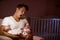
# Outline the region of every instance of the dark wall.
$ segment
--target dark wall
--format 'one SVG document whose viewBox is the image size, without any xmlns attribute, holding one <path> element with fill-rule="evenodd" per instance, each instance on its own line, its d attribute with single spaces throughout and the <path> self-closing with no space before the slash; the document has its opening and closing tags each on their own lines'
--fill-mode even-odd
<svg viewBox="0 0 60 40">
<path fill-rule="evenodd" d="M 13 14 L 15 11 L 16 5 L 21 3 L 22 4 L 23 3 L 29 6 L 29 10 L 26 15 L 29 16 L 34 17 L 32 16 L 39 17 L 59 17 L 59 12 L 58 14 L 56 10 L 60 10 L 58 9 L 60 8 L 56 7 L 56 1 L 54 0 L 0 0 L 0 18 L 4 18 L 2 17 L 13 15 Z M 56 15 L 56 13 L 57 13 L 57 14 Z"/>
</svg>

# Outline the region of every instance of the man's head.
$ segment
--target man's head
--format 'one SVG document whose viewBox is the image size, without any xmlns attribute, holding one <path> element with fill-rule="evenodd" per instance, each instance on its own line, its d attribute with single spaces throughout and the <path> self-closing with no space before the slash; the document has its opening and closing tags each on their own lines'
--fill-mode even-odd
<svg viewBox="0 0 60 40">
<path fill-rule="evenodd" d="M 16 13 L 15 13 L 17 17 L 21 17 L 20 16 L 25 14 L 29 9 L 27 5 L 22 4 L 18 4 L 16 8 Z"/>
</svg>

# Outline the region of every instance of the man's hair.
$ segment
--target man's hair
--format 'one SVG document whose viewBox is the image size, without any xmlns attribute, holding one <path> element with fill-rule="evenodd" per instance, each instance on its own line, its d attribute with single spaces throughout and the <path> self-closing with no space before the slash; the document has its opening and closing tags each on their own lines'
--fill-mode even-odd
<svg viewBox="0 0 60 40">
<path fill-rule="evenodd" d="M 21 9 L 19 8 L 25 7 L 26 11 L 30 10 L 29 9 L 27 5 L 23 4 L 19 4 L 18 3 L 17 8 Z"/>
</svg>

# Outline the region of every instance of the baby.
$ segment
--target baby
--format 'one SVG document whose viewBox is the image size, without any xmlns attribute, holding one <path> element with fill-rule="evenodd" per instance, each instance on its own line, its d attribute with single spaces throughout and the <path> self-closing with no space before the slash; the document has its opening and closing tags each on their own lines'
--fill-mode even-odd
<svg viewBox="0 0 60 40">
<path fill-rule="evenodd" d="M 9 26 L 8 28 L 6 25 L 5 29 L 9 34 L 13 34 L 16 35 L 23 34 L 21 35 L 25 36 L 30 33 L 31 30 L 28 28 L 30 27 L 25 25 L 23 28 L 20 28 L 11 30 Z"/>
<path fill-rule="evenodd" d="M 23 30 L 22 35 L 25 36 L 30 33 L 31 30 L 30 30 L 28 26 L 24 27 Z"/>
</svg>

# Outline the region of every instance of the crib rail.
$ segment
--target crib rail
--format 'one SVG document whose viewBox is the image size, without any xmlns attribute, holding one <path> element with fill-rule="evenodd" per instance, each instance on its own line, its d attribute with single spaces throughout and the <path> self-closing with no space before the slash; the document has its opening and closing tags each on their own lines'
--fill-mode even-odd
<svg viewBox="0 0 60 40">
<path fill-rule="evenodd" d="M 60 34 L 60 19 L 58 18 L 39 18 L 35 17 L 37 18 L 34 17 L 32 19 L 31 17 L 31 22 L 30 23 L 32 27 L 34 35 L 42 36 L 46 38 L 46 40 L 59 40 Z"/>
</svg>

